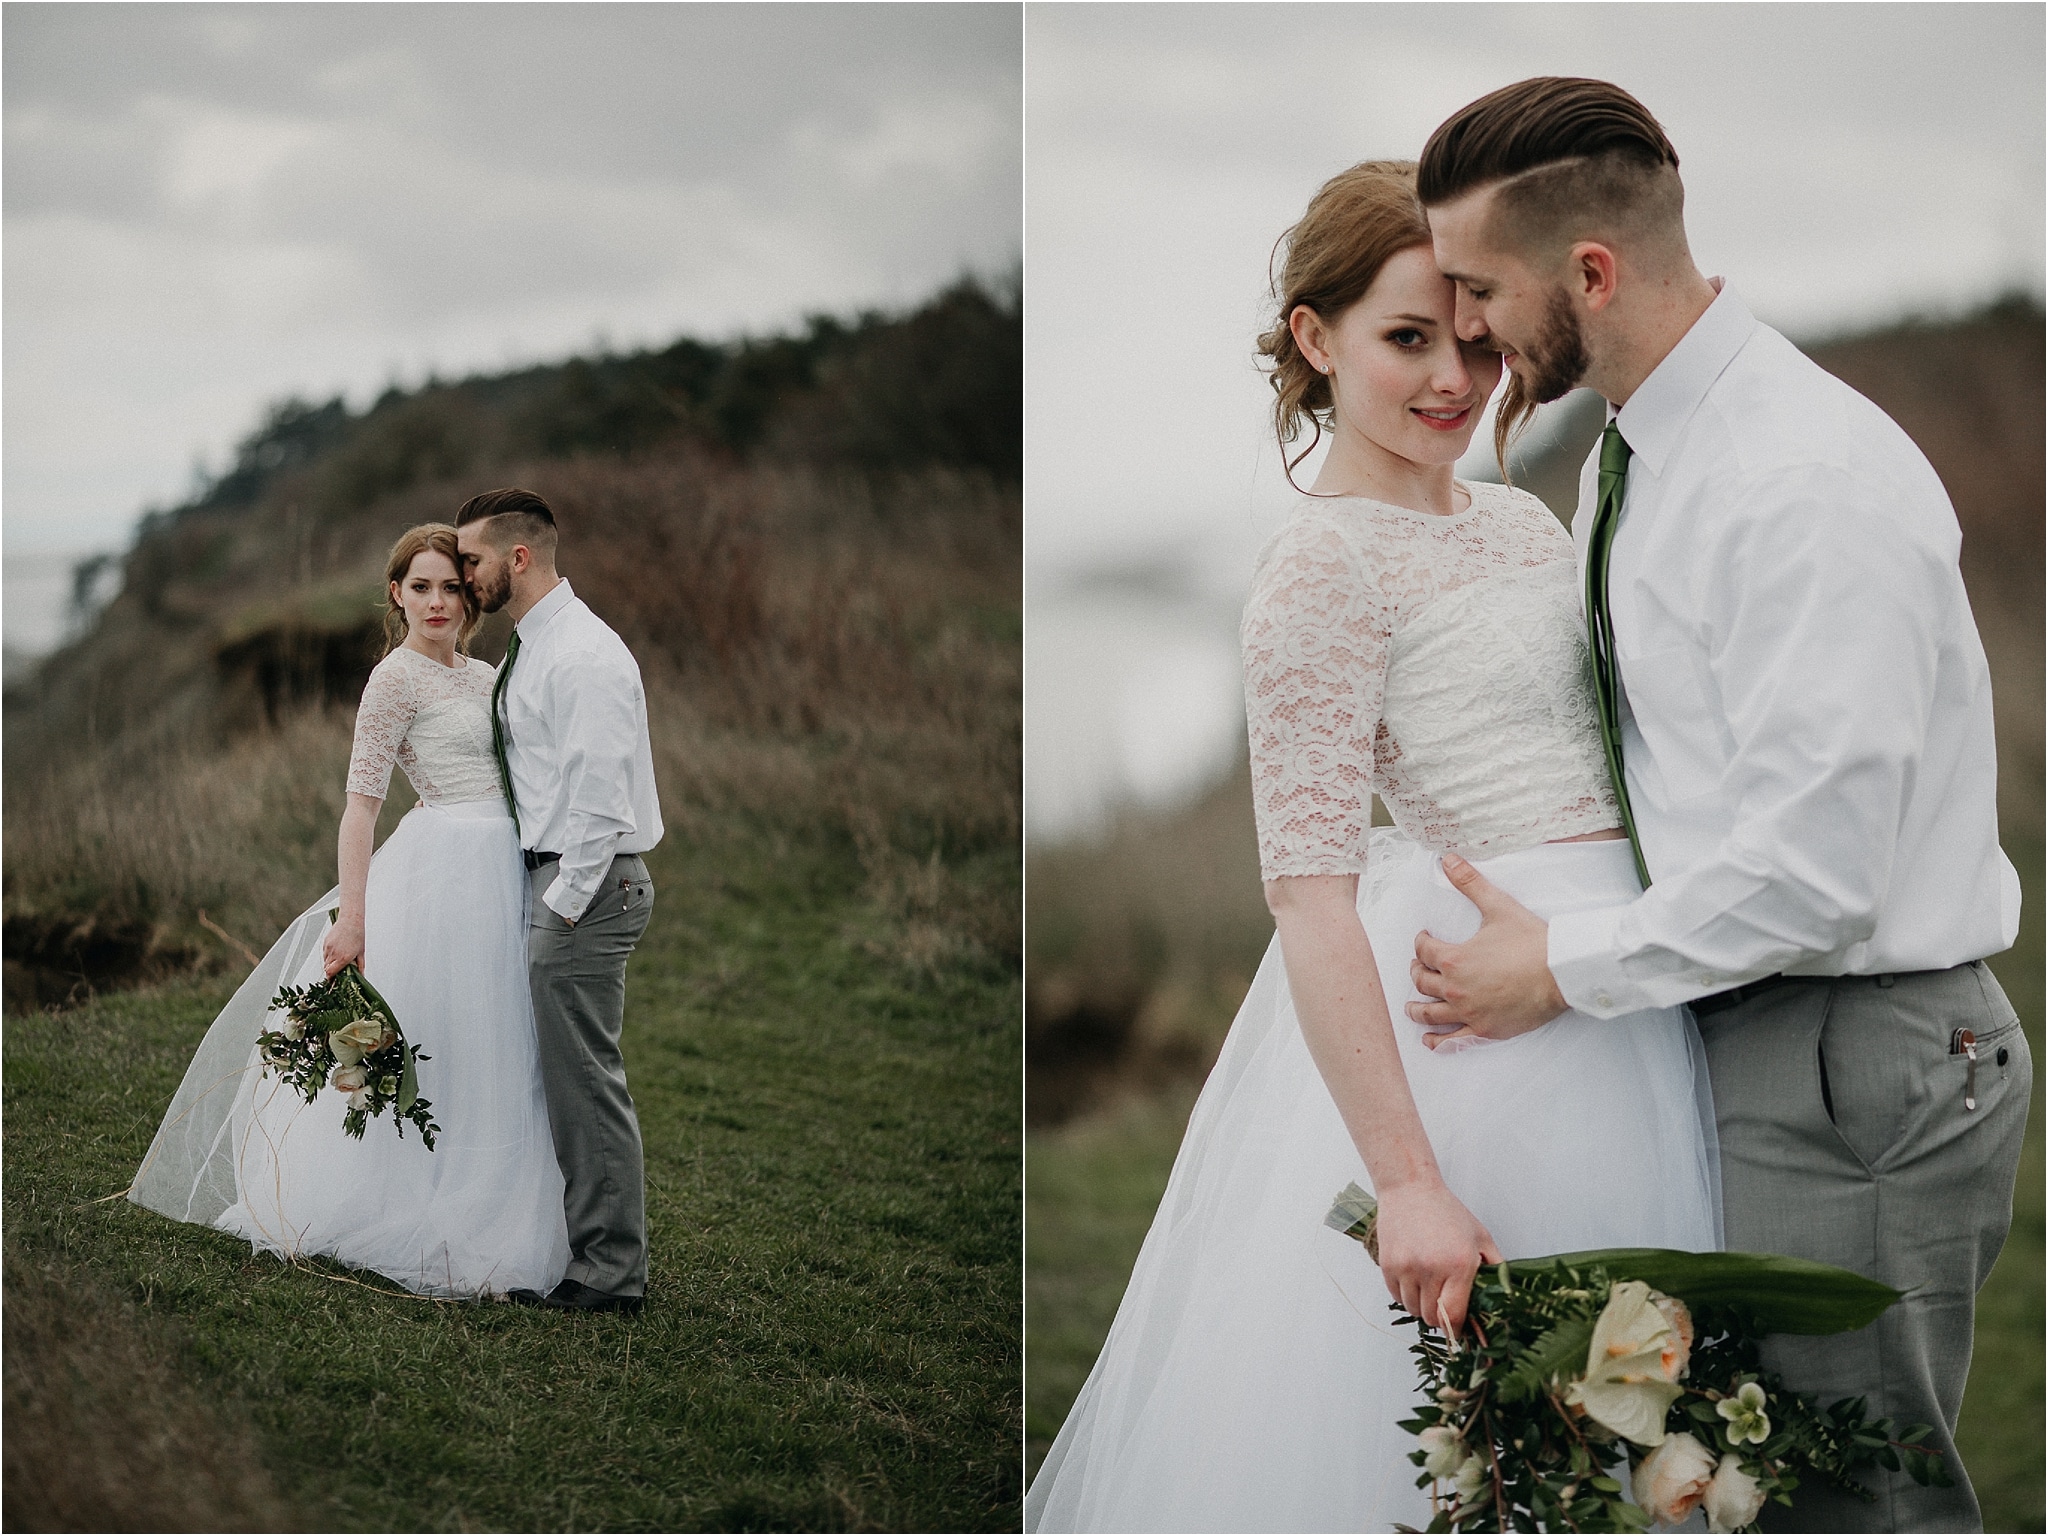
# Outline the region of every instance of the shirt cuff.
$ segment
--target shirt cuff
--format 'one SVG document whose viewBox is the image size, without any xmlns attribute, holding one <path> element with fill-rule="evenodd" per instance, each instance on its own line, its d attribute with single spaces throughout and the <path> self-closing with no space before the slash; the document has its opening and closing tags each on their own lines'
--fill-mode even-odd
<svg viewBox="0 0 2048 1536">
<path fill-rule="evenodd" d="M 563 874 L 559 873 L 542 896 L 543 903 L 566 921 L 573 924 L 579 919 L 590 904 L 594 893 L 579 893 L 572 889 Z"/>
<path fill-rule="evenodd" d="M 1549 968 L 1561 994 L 1576 1011 L 1605 1020 L 1654 1005 L 1624 972 L 1616 954 L 1615 934 L 1627 906 L 1616 906 L 1557 915 L 1548 921 L 1547 957 Z"/>
</svg>

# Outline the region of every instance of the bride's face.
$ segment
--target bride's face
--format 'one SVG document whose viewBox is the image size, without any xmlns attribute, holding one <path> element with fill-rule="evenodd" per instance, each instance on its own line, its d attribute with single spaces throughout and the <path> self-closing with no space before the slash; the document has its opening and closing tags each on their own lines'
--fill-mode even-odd
<svg viewBox="0 0 2048 1536">
<path fill-rule="evenodd" d="M 439 551 L 425 550 L 414 557 L 403 580 L 391 584 L 392 594 L 404 610 L 410 634 L 434 640 L 452 639 L 459 633 L 463 614 L 463 583 L 453 561 Z"/>
<path fill-rule="evenodd" d="M 1430 246 L 1417 246 L 1391 257 L 1362 297 L 1339 316 L 1334 326 L 1315 326 L 1321 346 L 1308 352 L 1310 363 L 1328 363 L 1339 431 L 1354 433 L 1413 463 L 1452 463 L 1465 453 L 1486 403 L 1499 380 L 1502 360 L 1492 349 L 1461 343 L 1456 334 L 1455 291 L 1437 269 Z"/>
</svg>

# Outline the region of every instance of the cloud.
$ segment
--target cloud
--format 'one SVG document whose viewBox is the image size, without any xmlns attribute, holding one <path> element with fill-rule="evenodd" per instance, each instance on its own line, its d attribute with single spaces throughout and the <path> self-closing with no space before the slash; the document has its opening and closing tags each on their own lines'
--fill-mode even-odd
<svg viewBox="0 0 2048 1536">
<path fill-rule="evenodd" d="M 774 328 L 813 310 L 913 303 L 965 268 L 1005 269 L 1021 249 L 1020 10 L 1010 5 L 26 5 L 9 6 L 5 59 L 7 537 L 11 548 L 111 541 L 145 501 L 182 493 L 195 453 L 217 461 L 265 401 L 287 391 L 372 393 L 395 374 L 410 380 L 568 353 L 602 332 L 621 345 Z"/>
</svg>

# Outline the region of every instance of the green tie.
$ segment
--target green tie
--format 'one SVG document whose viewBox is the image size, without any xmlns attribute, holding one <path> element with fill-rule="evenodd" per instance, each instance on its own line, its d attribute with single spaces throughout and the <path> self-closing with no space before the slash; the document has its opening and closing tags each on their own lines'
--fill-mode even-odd
<svg viewBox="0 0 2048 1536">
<path fill-rule="evenodd" d="M 1602 742 L 1622 824 L 1628 838 L 1639 879 L 1646 890 L 1651 883 L 1631 809 L 1622 763 L 1619 712 L 1621 686 L 1608 598 L 1608 575 L 1611 547 L 1624 496 L 1631 450 L 1612 420 L 1602 433 L 1596 507 L 1588 544 L 1586 574 L 1586 606 L 1594 683 Z"/>
<path fill-rule="evenodd" d="M 501 706 L 508 679 L 520 647 L 520 637 L 515 627 L 509 641 L 504 662 L 496 677 L 491 699 L 491 714 L 494 753 L 505 798 L 517 831 L 519 826 L 516 803 L 509 773 L 506 748 L 506 735 Z"/>
</svg>

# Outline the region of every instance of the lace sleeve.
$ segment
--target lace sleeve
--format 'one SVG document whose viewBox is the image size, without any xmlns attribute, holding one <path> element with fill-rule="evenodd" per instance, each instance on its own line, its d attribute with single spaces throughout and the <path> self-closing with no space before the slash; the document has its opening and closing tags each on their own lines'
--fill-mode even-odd
<svg viewBox="0 0 2048 1536">
<path fill-rule="evenodd" d="M 1370 824 L 1374 734 L 1379 724 L 1393 613 L 1393 603 L 1360 569 L 1344 533 L 1326 522 L 1307 517 L 1282 532 L 1263 559 L 1245 612 L 1242 642 L 1254 802 L 1263 877 L 1361 873 L 1365 869 Z"/>
<path fill-rule="evenodd" d="M 394 655 L 371 672 L 358 707 L 346 791 L 381 800 L 387 796 L 392 768 L 418 708 L 408 671 Z"/>
</svg>

